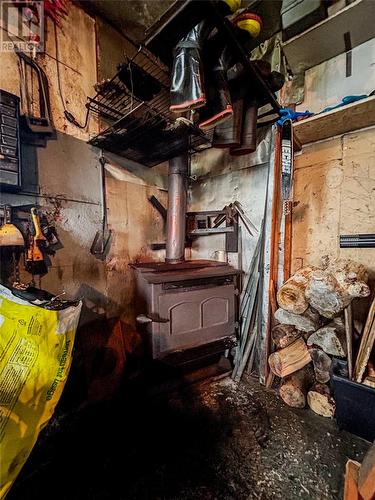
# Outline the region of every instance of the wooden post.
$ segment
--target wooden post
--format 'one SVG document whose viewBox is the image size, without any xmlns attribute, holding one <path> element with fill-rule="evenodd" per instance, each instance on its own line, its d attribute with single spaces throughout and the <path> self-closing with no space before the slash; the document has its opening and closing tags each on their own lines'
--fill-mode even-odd
<svg viewBox="0 0 375 500">
<path fill-rule="evenodd" d="M 353 330 L 353 324 L 352 307 L 351 303 L 344 309 L 345 323 L 346 342 L 347 350 L 348 374 L 349 380 L 352 380 L 353 374 L 353 354 L 352 350 Z"/>
</svg>

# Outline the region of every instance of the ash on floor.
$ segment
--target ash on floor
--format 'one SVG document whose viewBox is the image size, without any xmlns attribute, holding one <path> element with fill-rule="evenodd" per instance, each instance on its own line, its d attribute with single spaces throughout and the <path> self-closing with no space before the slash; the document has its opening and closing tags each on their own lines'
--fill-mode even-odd
<svg viewBox="0 0 375 500">
<path fill-rule="evenodd" d="M 6 500 L 19 500 L 52 498 L 65 500 L 106 499 L 114 500 L 143 499 L 277 499 L 341 499 L 342 495 L 344 465 L 348 457 L 361 461 L 369 443 L 337 429 L 335 422 L 318 416 L 307 410 L 294 410 L 284 405 L 272 391 L 267 391 L 249 378 L 239 385 L 228 379 L 213 384 L 191 387 L 166 398 L 147 398 L 137 390 L 137 397 L 122 398 L 120 403 L 108 403 L 88 408 L 69 417 L 53 419 L 38 443 Z"/>
</svg>

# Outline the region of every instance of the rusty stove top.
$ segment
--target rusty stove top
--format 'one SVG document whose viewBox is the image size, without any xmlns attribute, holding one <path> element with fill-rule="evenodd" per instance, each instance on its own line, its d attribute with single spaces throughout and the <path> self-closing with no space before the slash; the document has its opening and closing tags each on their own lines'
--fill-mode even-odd
<svg viewBox="0 0 375 500">
<path fill-rule="evenodd" d="M 149 283 L 160 283 L 177 281 L 182 280 L 189 280 L 227 275 L 233 275 L 238 274 L 238 271 L 225 262 L 214 261 L 210 260 L 192 260 L 175 264 L 171 264 L 163 262 L 155 262 L 132 264 L 131 265 L 137 272 L 142 273 L 142 277 Z"/>
</svg>

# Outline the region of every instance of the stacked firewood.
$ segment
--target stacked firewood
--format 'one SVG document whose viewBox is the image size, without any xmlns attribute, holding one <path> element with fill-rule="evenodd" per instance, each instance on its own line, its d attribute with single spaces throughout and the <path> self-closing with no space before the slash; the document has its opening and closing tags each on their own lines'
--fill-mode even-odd
<svg viewBox="0 0 375 500">
<path fill-rule="evenodd" d="M 333 417 L 335 409 L 335 403 L 330 393 L 329 382 L 332 357 L 346 358 L 351 347 L 351 334 L 345 327 L 344 310 L 349 307 L 354 298 L 365 297 L 370 294 L 367 271 L 364 266 L 349 260 L 337 260 L 333 262 L 326 260 L 321 268 L 311 266 L 302 268 L 280 287 L 277 298 L 279 308 L 274 315 L 276 325 L 272 328 L 272 339 L 276 350 L 269 357 L 269 366 L 273 373 L 281 379 L 279 394 L 286 404 L 298 408 L 303 408 L 307 403 L 313 411 L 323 416 Z"/>
</svg>

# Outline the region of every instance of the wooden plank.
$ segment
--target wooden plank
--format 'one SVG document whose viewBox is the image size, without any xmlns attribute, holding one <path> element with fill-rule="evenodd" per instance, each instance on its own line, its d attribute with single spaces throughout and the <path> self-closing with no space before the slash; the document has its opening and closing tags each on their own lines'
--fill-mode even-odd
<svg viewBox="0 0 375 500">
<path fill-rule="evenodd" d="M 292 247 L 292 211 L 285 215 L 284 238 L 284 252 L 283 273 L 284 271 L 283 278 L 284 283 L 290 278 L 291 274 L 291 269 Z"/>
<path fill-rule="evenodd" d="M 270 294 L 272 293 L 271 286 L 275 271 L 275 263 L 277 268 L 277 261 L 276 250 L 278 251 L 276 230 L 279 231 L 279 219 L 278 208 L 280 204 L 281 186 L 281 129 L 278 127 L 275 131 L 274 142 L 269 163 L 268 189 L 265 208 L 265 233 L 263 262 L 263 289 L 261 322 L 260 326 L 261 334 L 260 367 L 260 383 L 267 384 L 270 372 L 268 362 L 268 357 L 271 351 L 271 327 L 272 321 L 270 304 L 271 300 Z"/>
<path fill-rule="evenodd" d="M 269 373 L 268 360 L 267 355 L 269 351 L 269 324 L 270 318 L 269 295 L 270 266 L 271 256 L 271 246 L 270 242 L 272 235 L 272 215 L 273 193 L 275 180 L 274 177 L 274 165 L 276 153 L 276 130 L 274 126 L 272 129 L 272 137 L 270 145 L 270 156 L 268 162 L 268 174 L 263 222 L 263 228 L 261 253 L 260 258 L 260 277 L 259 290 L 260 296 L 259 317 L 257 325 L 259 337 L 259 380 L 261 384 L 265 384 Z"/>
<path fill-rule="evenodd" d="M 366 368 L 367 364 L 375 339 L 375 323 L 374 319 L 375 315 L 375 297 L 371 304 L 363 332 L 354 370 L 354 378 L 359 384 L 362 380 L 364 372 Z"/>
<path fill-rule="evenodd" d="M 353 323 L 352 306 L 351 302 L 344 310 L 345 323 L 346 343 L 347 351 L 348 373 L 348 377 L 351 381 L 353 374 L 353 351 L 352 347 L 353 337 Z"/>
<path fill-rule="evenodd" d="M 350 33 L 351 46 L 353 48 L 369 40 L 375 36 L 374 9 L 373 0 L 356 0 L 340 11 L 292 38 L 283 44 L 283 49 L 291 68 L 294 73 L 302 72 L 309 68 L 313 67 L 346 51 L 344 36 L 345 33 Z"/>
<path fill-rule="evenodd" d="M 360 500 L 357 483 L 358 483 L 358 477 L 359 473 L 360 465 L 359 463 L 353 460 L 348 460 L 345 467 L 345 478 L 344 493 L 343 500 Z"/>
<path fill-rule="evenodd" d="M 294 123 L 294 131 L 302 145 L 333 137 L 364 128 L 375 125 L 375 96 L 371 96 L 358 101 L 332 110 Z"/>
</svg>

